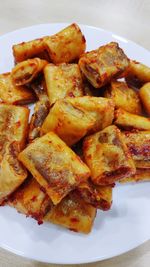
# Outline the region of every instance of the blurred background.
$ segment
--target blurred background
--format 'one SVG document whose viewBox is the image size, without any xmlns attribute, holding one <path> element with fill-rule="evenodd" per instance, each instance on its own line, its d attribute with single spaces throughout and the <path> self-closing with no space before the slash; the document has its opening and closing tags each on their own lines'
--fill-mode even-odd
<svg viewBox="0 0 150 267">
<path fill-rule="evenodd" d="M 23 27 L 41 23 L 62 22 L 75 22 L 90 25 L 101 27 L 108 30 L 113 31 L 118 34 L 123 36 L 136 42 L 148 49 L 150 48 L 150 0 L 128 0 L 124 1 L 118 0 L 52 0 L 12 0 L 0 0 L 0 8 L 1 12 L 0 19 L 0 34 L 17 29 Z"/>
</svg>

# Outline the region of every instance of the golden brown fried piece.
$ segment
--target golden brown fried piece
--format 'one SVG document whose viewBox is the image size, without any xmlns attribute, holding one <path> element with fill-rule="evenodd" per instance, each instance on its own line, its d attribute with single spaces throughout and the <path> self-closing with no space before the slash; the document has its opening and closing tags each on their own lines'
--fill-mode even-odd
<svg viewBox="0 0 150 267">
<path fill-rule="evenodd" d="M 100 47 L 96 50 L 91 51 L 86 53 L 82 55 L 79 61 L 79 65 L 82 71 L 86 77 L 95 88 L 99 88 L 111 81 L 112 78 L 118 77 L 121 73 L 125 71 L 129 64 L 129 61 L 127 57 L 117 43 L 113 42 L 112 42 L 108 44 Z"/>
<path fill-rule="evenodd" d="M 125 82 L 116 81 L 112 81 L 110 87 L 106 89 L 105 93 L 104 91 L 104 96 L 110 98 L 114 101 L 116 107 L 118 108 L 122 108 L 127 111 L 134 114 L 141 114 L 141 112 L 142 110 L 139 96 L 137 92 L 130 88 L 129 88 Z"/>
<path fill-rule="evenodd" d="M 81 232 L 82 233 L 87 234 L 91 231 L 96 214 L 96 209 L 89 204 L 84 201 L 76 191 L 73 191 L 68 195 L 56 206 L 52 209 L 50 211 L 45 217 L 45 221 L 51 222 L 67 228 L 70 230 L 77 232 Z"/>
<path fill-rule="evenodd" d="M 13 54 L 16 62 L 20 62 L 30 58 L 38 57 L 42 59 L 45 59 L 50 62 L 57 63 L 65 63 L 72 62 L 78 59 L 81 55 L 81 54 L 85 52 L 86 44 L 85 38 L 84 37 L 78 25 L 74 23 L 65 28 L 56 34 L 51 36 L 47 36 L 27 42 L 23 42 L 19 44 L 13 45 L 12 50 L 13 48 Z"/>
<path fill-rule="evenodd" d="M 12 50 L 13 48 L 13 53 L 15 60 L 16 63 L 26 60 L 30 58 L 38 57 L 42 59 L 47 59 L 49 58 L 46 51 L 45 50 L 44 42 L 44 38 L 40 38 L 31 41 L 19 43 L 20 44 L 13 45 Z"/>
<path fill-rule="evenodd" d="M 9 143 L 9 142 L 4 144 L 3 151 L 1 154 L 0 169 L 0 204 L 13 192 L 21 185 L 26 178 L 27 176 L 27 172 L 26 170 L 18 160 L 17 156 L 20 151 L 20 147 L 19 143 L 15 142 Z"/>
<path fill-rule="evenodd" d="M 45 67 L 44 72 L 48 96 L 49 97 L 50 105 L 55 104 L 56 100 L 61 99 L 67 97 L 76 97 L 83 96 L 83 83 L 82 78 L 79 67 L 77 64 L 61 64 L 57 65 L 51 64 L 49 64 Z"/>
<path fill-rule="evenodd" d="M 45 47 L 48 52 L 51 62 L 56 63 L 54 64 L 61 63 L 67 63 L 72 62 L 78 59 L 85 51 L 86 46 L 86 42 L 84 37 L 78 25 L 74 23 L 70 25 L 53 36 L 47 37 L 44 39 L 44 43 Z"/>
<path fill-rule="evenodd" d="M 19 154 L 19 159 L 27 168 L 37 180 L 45 189 L 47 193 L 53 202 L 55 204 L 59 203 L 63 197 L 64 197 L 80 183 L 86 180 L 90 175 L 90 170 L 82 161 L 57 135 L 51 132 L 39 138 L 38 138 L 33 142 Z"/>
<path fill-rule="evenodd" d="M 150 117 L 150 82 L 149 82 L 145 84 L 140 88 L 139 95 L 141 99 L 141 101 L 143 105 L 145 110 Z"/>
<path fill-rule="evenodd" d="M 39 58 L 32 58 L 34 59 L 29 59 L 20 63 L 17 64 L 12 70 L 11 75 L 13 82 L 16 86 L 19 86 L 27 84 L 33 81 L 37 76 L 41 71 L 42 73 L 43 68 L 47 65 L 48 62 Z"/>
<path fill-rule="evenodd" d="M 14 104 L 23 105 L 27 104 L 32 103 L 35 101 L 35 96 L 31 90 L 24 86 L 19 86 L 19 87 L 14 84 L 11 75 L 11 73 L 3 73 L 5 74 L 0 74 L 0 102 L 3 102 L 9 104 Z"/>
<path fill-rule="evenodd" d="M 137 78 L 140 81 L 145 83 L 150 82 L 150 67 L 147 66 L 139 62 L 132 60 L 131 59 L 128 67 L 126 76 L 131 78 L 131 80 L 133 76 L 133 78 Z"/>
<path fill-rule="evenodd" d="M 137 168 L 150 168 L 150 131 L 138 131 L 128 132 L 128 131 L 123 133 L 125 140 L 127 146 L 129 150 Z"/>
<path fill-rule="evenodd" d="M 137 168 L 135 175 L 132 176 L 127 178 L 122 178 L 124 179 L 120 180 L 121 183 L 136 182 L 150 181 L 150 169 L 146 168 L 147 169 L 141 168 L 143 169 Z"/>
<path fill-rule="evenodd" d="M 105 98 L 85 96 L 83 97 L 68 98 L 66 99 L 58 100 L 51 109 L 49 113 L 42 126 L 41 133 L 46 133 L 50 131 L 54 131 L 63 140 L 70 146 L 77 142 L 89 132 L 95 132 L 99 130 L 104 128 L 112 123 L 113 118 L 114 114 L 114 106 L 113 101 Z"/>
<path fill-rule="evenodd" d="M 17 211 L 26 215 L 26 216 L 30 216 L 38 221 L 39 224 L 41 224 L 43 220 L 43 218 L 46 214 L 52 207 L 53 205 L 49 197 L 46 193 L 44 193 L 40 186 L 34 178 L 28 178 L 11 196 L 8 201 L 8 205 L 9 205 L 17 209 Z"/>
<path fill-rule="evenodd" d="M 150 130 L 150 119 L 145 117 L 133 114 L 130 113 L 120 108 L 115 111 L 115 119 L 114 124 L 118 125 L 119 126 L 124 129 L 130 130 L 131 129 L 146 130 Z"/>
<path fill-rule="evenodd" d="M 101 186 L 93 184 L 92 181 L 89 180 L 85 182 L 80 184 L 79 185 L 77 189 L 81 196 L 85 201 L 93 206 L 98 209 L 104 210 L 105 211 L 110 209 L 112 204 L 112 189 L 113 185 L 105 186 Z"/>
<path fill-rule="evenodd" d="M 97 133 L 90 136 L 86 137 L 84 141 L 83 148 L 84 159 L 91 171 L 91 178 L 94 184 L 101 185 L 107 185 L 112 184 L 116 181 L 121 179 L 125 177 L 128 177 L 134 174 L 136 170 L 134 163 L 128 150 L 120 131 L 116 126 L 112 125 Z"/>
<path fill-rule="evenodd" d="M 27 176 L 27 172 L 26 171 L 18 160 L 17 157 L 20 150 L 24 148 L 27 134 L 28 126 L 28 122 L 29 112 L 28 108 L 11 105 L 4 104 L 0 104 L 0 204 L 24 181 Z"/>
<path fill-rule="evenodd" d="M 29 110 L 27 107 L 23 107 L 19 106 L 4 104 L 0 104 L 0 136 L 4 136 L 3 137 L 5 141 L 3 142 L 2 140 L 1 147 L 7 140 L 7 142 L 11 142 L 15 141 L 19 143 L 21 149 L 23 149 L 24 148 L 28 130 L 28 126 Z"/>
</svg>

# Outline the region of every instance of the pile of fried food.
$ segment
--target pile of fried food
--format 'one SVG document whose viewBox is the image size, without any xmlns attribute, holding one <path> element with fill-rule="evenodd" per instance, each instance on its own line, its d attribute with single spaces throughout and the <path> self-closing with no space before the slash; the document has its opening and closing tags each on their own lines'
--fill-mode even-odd
<svg viewBox="0 0 150 267">
<path fill-rule="evenodd" d="M 112 192 L 116 182 L 133 182 L 150 180 L 150 68 L 142 64 L 128 58 L 116 42 L 109 43 L 89 52 L 85 52 L 86 46 L 86 41 L 78 25 L 73 24 L 52 36 L 48 36 L 35 40 L 14 45 L 13 50 L 15 65 L 10 73 L 5 73 L 0 75 L 0 198 L 0 204 L 14 207 L 20 212 L 37 220 L 40 225 L 44 220 L 60 225 L 77 232 L 87 233 L 91 231 L 97 208 L 104 211 L 111 209 L 112 202 Z M 26 104 L 35 103 L 34 112 L 29 122 L 30 109 Z"/>
</svg>

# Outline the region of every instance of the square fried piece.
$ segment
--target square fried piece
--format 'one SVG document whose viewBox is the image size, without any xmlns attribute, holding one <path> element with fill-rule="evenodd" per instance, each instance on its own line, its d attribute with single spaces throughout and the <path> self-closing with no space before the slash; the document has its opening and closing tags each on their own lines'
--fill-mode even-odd
<svg viewBox="0 0 150 267">
<path fill-rule="evenodd" d="M 114 101 L 116 107 L 119 108 L 119 107 L 122 108 L 127 111 L 134 114 L 141 114 L 141 112 L 142 110 L 139 96 L 137 92 L 130 88 L 129 88 L 125 82 L 116 81 L 112 81 L 110 87 L 106 89 L 105 93 L 104 91 L 104 96 L 110 98 Z"/>
<path fill-rule="evenodd" d="M 115 111 L 115 119 L 114 124 L 115 124 L 124 129 L 129 130 L 135 129 L 142 130 L 150 130 L 150 119 L 139 115 L 129 113 L 123 109 L 119 108 Z"/>
<path fill-rule="evenodd" d="M 25 85 L 30 83 L 42 72 L 44 68 L 48 63 L 46 60 L 43 60 L 39 58 L 32 58 L 34 59 L 29 59 L 15 65 L 11 72 L 11 75 L 13 83 L 17 86 L 20 86 Z"/>
<path fill-rule="evenodd" d="M 46 214 L 51 208 L 53 206 L 51 201 L 49 197 L 46 193 L 44 193 L 42 189 L 38 183 L 35 179 L 30 177 L 12 194 L 8 201 L 8 205 L 9 205 L 17 209 L 17 211 L 26 215 L 26 216 L 30 216 L 38 221 L 39 224 L 42 223 L 43 218 Z"/>
<path fill-rule="evenodd" d="M 81 196 L 85 201 L 93 206 L 98 209 L 104 210 L 105 211 L 110 209 L 112 204 L 112 192 L 114 185 L 112 185 L 104 186 L 96 185 L 90 180 L 87 181 L 80 184 L 79 185 L 77 189 Z"/>
<path fill-rule="evenodd" d="M 83 148 L 84 157 L 85 161 L 91 170 L 91 178 L 93 182 L 98 185 L 106 185 L 111 184 L 120 179 L 133 175 L 135 172 L 135 166 L 124 140 L 120 131 L 116 126 L 112 125 L 97 133 L 86 138 L 85 137 Z"/>
<path fill-rule="evenodd" d="M 19 86 L 19 87 L 14 84 L 10 73 L 3 73 L 5 74 L 0 74 L 0 101 L 9 104 L 15 104 L 22 105 L 31 103 L 35 102 L 35 96 L 31 90 L 24 86 Z"/>
<path fill-rule="evenodd" d="M 29 110 L 28 108 L 10 105 L 4 104 L 0 104 L 0 203 L 9 195 L 24 181 L 27 176 L 27 173 L 20 162 L 18 161 L 17 156 L 21 149 L 23 149 L 25 144 L 25 140 L 27 135 L 28 125 Z"/>
<path fill-rule="evenodd" d="M 44 45 L 49 55 L 50 59 L 50 61 L 54 63 L 54 64 L 63 63 L 67 63 L 76 61 L 81 55 L 85 52 L 86 44 L 85 38 L 77 24 L 73 23 L 59 32 L 54 35 L 50 36 L 44 38 Z"/>
<path fill-rule="evenodd" d="M 138 168 L 150 168 L 150 131 L 131 131 L 133 132 L 125 131 L 127 132 L 123 132 L 126 144 L 130 152 L 133 159 L 134 159 L 135 165 Z"/>
<path fill-rule="evenodd" d="M 86 180 L 90 175 L 90 170 L 81 160 L 57 135 L 51 132 L 39 138 L 38 138 L 19 154 L 19 159 L 26 167 L 43 187 L 44 187 L 47 193 L 55 205 L 61 201 L 62 197 L 63 198 L 81 182 Z"/>
<path fill-rule="evenodd" d="M 66 99 L 58 100 L 51 109 L 42 126 L 41 131 L 43 134 L 48 132 L 53 131 L 63 140 L 70 146 L 76 143 L 83 137 L 88 133 L 95 132 L 100 130 L 111 124 L 114 116 L 114 105 L 112 100 L 105 98 L 99 97 L 95 97 L 86 96 L 82 97 L 68 98 Z"/>
<path fill-rule="evenodd" d="M 1 104 L 0 105 L 0 136 L 3 137 L 1 136 L 5 137 L 5 143 L 14 141 L 19 142 L 21 149 L 24 147 L 26 136 L 27 138 L 28 131 L 28 127 L 29 109 L 26 107 L 22 107 L 13 105 Z M 1 145 L 4 144 L 3 142 Z"/>
<path fill-rule="evenodd" d="M 45 221 L 47 221 L 68 228 L 68 229 L 76 232 L 80 232 L 86 234 L 87 234 L 91 231 L 96 214 L 96 209 L 89 204 L 84 201 L 76 191 L 73 191 L 68 195 L 56 206 L 45 216 Z"/>
<path fill-rule="evenodd" d="M 21 62 L 28 59 L 37 57 L 42 59 L 46 59 L 49 60 L 49 56 L 47 52 L 46 50 L 45 52 L 44 39 L 45 38 L 40 38 L 26 42 L 24 42 L 17 44 L 13 45 L 12 49 L 13 51 L 14 58 L 16 63 Z"/>
<path fill-rule="evenodd" d="M 82 55 L 79 61 L 79 65 L 82 71 L 91 84 L 96 88 L 99 88 L 108 83 L 111 79 L 116 77 L 123 73 L 128 66 L 129 65 L 129 61 L 127 57 L 117 43 L 113 42 L 112 42 L 100 47 L 96 50 L 91 51 L 86 53 Z"/>
<path fill-rule="evenodd" d="M 45 67 L 44 71 L 45 81 L 46 79 L 47 92 L 49 97 L 50 105 L 55 104 L 56 100 L 61 99 L 67 97 L 76 97 L 83 96 L 83 83 L 82 78 L 79 67 L 77 64 L 67 64 L 63 63 L 65 64 L 53 65 L 55 64 L 49 64 Z"/>
<path fill-rule="evenodd" d="M 20 186 L 26 178 L 27 176 L 27 172 L 26 170 L 18 160 L 17 156 L 20 151 L 20 148 L 19 143 L 15 142 L 11 142 L 13 143 L 6 143 L 3 145 L 3 149 L 0 152 L 0 204 L 2 204 L 4 200 Z M 6 141 L 4 140 L 3 140 L 4 142 Z M 1 140 L 1 135 L 0 138 Z"/>
<path fill-rule="evenodd" d="M 132 78 L 137 80 L 143 83 L 145 83 L 150 82 L 150 67 L 134 60 L 130 60 L 130 62 L 129 66 L 127 70 L 126 76 L 132 79 Z"/>
</svg>

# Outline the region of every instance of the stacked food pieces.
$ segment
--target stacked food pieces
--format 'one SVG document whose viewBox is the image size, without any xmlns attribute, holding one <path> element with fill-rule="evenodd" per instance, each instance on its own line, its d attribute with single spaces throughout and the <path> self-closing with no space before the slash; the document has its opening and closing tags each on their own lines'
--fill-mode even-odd
<svg viewBox="0 0 150 267">
<path fill-rule="evenodd" d="M 15 65 L 11 72 L 0 75 L 0 158 L 0 204 L 15 207 L 17 211 L 33 218 L 40 224 L 45 221 L 60 225 L 77 232 L 87 233 L 91 232 L 97 209 L 107 211 L 112 207 L 113 189 L 118 181 L 123 183 L 150 180 L 150 121 L 148 117 L 150 113 L 150 68 L 128 58 L 118 44 L 114 42 L 101 46 L 97 49 L 86 53 L 86 40 L 77 24 L 73 24 L 52 36 L 46 36 L 35 40 L 14 45 L 13 50 Z M 30 109 L 23 105 L 35 102 L 33 115 L 28 123 Z"/>
</svg>

